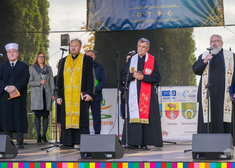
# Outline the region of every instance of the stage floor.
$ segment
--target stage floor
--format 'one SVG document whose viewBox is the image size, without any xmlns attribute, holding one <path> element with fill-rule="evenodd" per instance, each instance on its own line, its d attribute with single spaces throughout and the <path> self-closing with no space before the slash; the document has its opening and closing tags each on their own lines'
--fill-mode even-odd
<svg viewBox="0 0 235 168">
<path fill-rule="evenodd" d="M 125 149 L 123 158 L 117 159 L 82 159 L 80 153 L 79 149 L 68 149 L 59 147 L 55 147 L 49 152 L 40 149 L 42 148 L 50 146 L 54 147 L 54 143 L 50 144 L 37 145 L 35 140 L 26 140 L 25 142 L 26 144 L 24 149 L 19 149 L 16 158 L 8 159 L 0 159 L 0 161 L 5 162 L 45 162 L 55 162 L 53 161 L 62 162 L 78 162 L 76 161 L 83 162 L 122 162 L 200 162 L 200 160 L 192 160 L 192 151 L 184 152 L 184 150 L 190 150 L 192 147 L 192 141 L 182 142 L 178 142 L 175 144 L 168 143 L 164 143 L 164 146 L 160 148 L 157 148 L 153 146 L 148 146 L 151 150 L 133 149 Z M 226 162 L 235 162 L 235 159 L 230 160 L 215 160 L 221 163 L 221 161 Z M 201 162 L 205 162 L 205 160 L 201 160 Z"/>
</svg>

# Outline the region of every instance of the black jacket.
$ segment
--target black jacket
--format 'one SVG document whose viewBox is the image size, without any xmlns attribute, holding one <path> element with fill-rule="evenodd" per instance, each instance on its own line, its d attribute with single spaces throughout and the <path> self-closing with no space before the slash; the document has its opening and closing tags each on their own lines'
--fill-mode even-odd
<svg viewBox="0 0 235 168">
<path fill-rule="evenodd" d="M 93 63 L 94 67 L 96 80 L 99 82 L 96 86 L 95 89 L 95 94 L 93 96 L 93 100 L 98 100 L 102 101 L 103 96 L 102 95 L 102 90 L 106 84 L 106 79 L 105 70 L 103 66 L 95 61 Z"/>
</svg>

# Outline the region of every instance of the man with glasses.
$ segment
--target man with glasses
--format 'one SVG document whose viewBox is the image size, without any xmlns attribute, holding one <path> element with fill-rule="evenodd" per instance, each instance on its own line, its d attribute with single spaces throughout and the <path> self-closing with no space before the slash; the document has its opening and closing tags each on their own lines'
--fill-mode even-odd
<svg viewBox="0 0 235 168">
<path fill-rule="evenodd" d="M 27 133 L 28 128 L 27 115 L 26 103 L 27 93 L 27 85 L 30 77 L 29 73 L 29 69 L 28 65 L 18 60 L 19 55 L 18 48 L 18 44 L 14 43 L 10 43 L 4 46 L 7 52 L 8 61 L 4 62 L 0 64 L 0 130 L 3 130 L 5 134 L 12 138 L 12 133 L 16 131 L 16 137 L 19 149 L 24 148 L 23 141 L 23 133 Z"/>
<path fill-rule="evenodd" d="M 233 122 L 232 116 L 234 116 L 232 113 L 232 103 L 230 100 L 230 96 L 228 88 L 230 85 L 234 84 L 234 56 L 235 56 L 233 52 L 223 49 L 223 41 L 221 36 L 217 34 L 213 34 L 210 39 L 210 44 L 211 48 L 207 49 L 210 50 L 201 54 L 196 62 L 194 63 L 193 68 L 194 73 L 201 76 L 198 91 L 197 101 L 199 102 L 198 125 L 197 133 L 208 133 L 208 131 L 211 133 L 232 133 L 233 130 L 232 125 L 233 127 L 232 121 Z M 209 85 L 209 109 L 208 111 L 208 99 L 207 95 L 208 89 Z M 208 128 L 208 120 L 209 122 L 209 131 Z M 209 112 L 209 117 L 207 116 Z"/>
<path fill-rule="evenodd" d="M 122 140 L 123 144 L 128 144 L 132 149 L 140 148 L 145 150 L 149 150 L 148 145 L 152 145 L 156 147 L 162 147 L 163 145 L 161 128 L 161 124 L 158 99 L 156 92 L 156 84 L 160 82 L 161 76 L 159 71 L 158 62 L 156 58 L 150 54 L 148 52 L 150 48 L 150 42 L 146 38 L 142 38 L 138 40 L 137 47 L 137 53 L 129 59 L 125 67 L 122 79 L 122 81 L 128 80 L 128 110 L 127 119 L 124 124 Z M 126 125 L 128 129 L 126 133 Z"/>
</svg>

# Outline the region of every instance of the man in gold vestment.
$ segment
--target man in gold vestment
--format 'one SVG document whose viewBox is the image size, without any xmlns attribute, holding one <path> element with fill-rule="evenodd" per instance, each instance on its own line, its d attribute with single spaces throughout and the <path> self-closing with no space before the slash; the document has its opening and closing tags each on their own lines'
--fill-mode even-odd
<svg viewBox="0 0 235 168">
<path fill-rule="evenodd" d="M 92 96 L 94 92 L 94 83 L 93 64 L 93 60 L 90 56 L 85 56 L 80 52 L 82 44 L 81 40 L 77 39 L 73 39 L 70 43 L 70 54 L 61 60 L 60 61 L 60 67 L 58 71 L 58 96 L 57 103 L 62 105 L 61 112 L 61 134 L 60 143 L 66 146 L 70 146 L 72 147 L 76 144 L 80 144 L 80 134 L 89 134 L 89 103 L 92 99 Z"/>
</svg>

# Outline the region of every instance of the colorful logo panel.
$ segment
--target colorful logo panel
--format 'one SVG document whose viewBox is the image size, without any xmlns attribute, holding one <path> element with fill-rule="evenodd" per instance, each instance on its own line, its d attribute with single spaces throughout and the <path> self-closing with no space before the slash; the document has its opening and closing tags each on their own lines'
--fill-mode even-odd
<svg viewBox="0 0 235 168">
<path fill-rule="evenodd" d="M 179 103 L 165 103 L 165 114 L 168 119 L 172 120 L 176 119 L 179 115 Z"/>
<path fill-rule="evenodd" d="M 189 103 L 183 103 L 181 104 L 182 108 L 182 116 L 186 119 L 191 119 L 195 118 L 196 114 L 196 104 L 195 102 L 191 102 Z"/>
<path fill-rule="evenodd" d="M 160 117 L 161 119 L 162 117 L 162 103 L 159 104 Z"/>
</svg>

